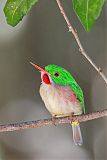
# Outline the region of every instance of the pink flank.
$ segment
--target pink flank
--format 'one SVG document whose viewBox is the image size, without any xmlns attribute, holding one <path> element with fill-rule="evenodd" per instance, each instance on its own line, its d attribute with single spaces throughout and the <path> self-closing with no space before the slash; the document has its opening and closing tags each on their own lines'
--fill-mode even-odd
<svg viewBox="0 0 107 160">
<path fill-rule="evenodd" d="M 75 94 L 70 88 L 69 86 L 56 86 L 56 88 L 58 91 L 61 97 L 62 95 L 63 97 L 67 103 L 68 100 L 69 101 L 73 103 L 79 102 L 78 101 Z"/>
</svg>

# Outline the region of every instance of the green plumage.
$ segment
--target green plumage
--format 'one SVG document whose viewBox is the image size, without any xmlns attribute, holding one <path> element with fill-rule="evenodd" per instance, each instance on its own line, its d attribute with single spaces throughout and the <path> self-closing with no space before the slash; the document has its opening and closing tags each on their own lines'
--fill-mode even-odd
<svg viewBox="0 0 107 160">
<path fill-rule="evenodd" d="M 50 76 L 55 84 L 63 86 L 70 86 L 71 89 L 75 94 L 77 98 L 80 102 L 82 107 L 83 113 L 85 113 L 84 100 L 83 92 L 82 90 L 73 77 L 67 70 L 63 68 L 56 65 L 51 64 L 47 66 L 46 65 L 45 69 L 49 74 L 50 72 Z M 56 75 L 57 73 L 57 77 Z"/>
</svg>

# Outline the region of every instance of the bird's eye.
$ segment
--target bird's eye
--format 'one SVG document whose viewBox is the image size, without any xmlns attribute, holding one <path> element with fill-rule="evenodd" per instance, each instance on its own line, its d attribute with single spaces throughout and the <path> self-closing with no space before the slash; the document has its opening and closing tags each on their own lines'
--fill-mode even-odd
<svg viewBox="0 0 107 160">
<path fill-rule="evenodd" d="M 55 71 L 54 76 L 58 77 L 60 75 L 58 74 L 60 73 L 56 72 Z"/>
</svg>

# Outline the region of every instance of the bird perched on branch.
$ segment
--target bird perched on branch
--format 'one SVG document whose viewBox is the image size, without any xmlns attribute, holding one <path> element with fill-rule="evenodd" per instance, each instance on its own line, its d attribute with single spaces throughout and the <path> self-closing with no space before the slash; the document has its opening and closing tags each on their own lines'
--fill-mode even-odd
<svg viewBox="0 0 107 160">
<path fill-rule="evenodd" d="M 52 64 L 46 66 L 45 69 L 42 68 L 38 66 L 31 62 L 30 63 L 41 72 L 41 77 L 42 83 L 40 87 L 40 95 L 45 104 L 46 107 L 53 117 L 59 117 L 76 115 L 80 115 L 85 112 L 84 102 L 84 98 L 83 93 L 80 87 L 75 80 L 71 74 L 65 69 L 59 66 Z M 71 122 L 73 133 L 73 138 L 75 145 L 82 145 L 83 143 L 83 141 L 80 128 L 79 123 L 78 121 L 74 121 L 72 122 Z"/>
</svg>

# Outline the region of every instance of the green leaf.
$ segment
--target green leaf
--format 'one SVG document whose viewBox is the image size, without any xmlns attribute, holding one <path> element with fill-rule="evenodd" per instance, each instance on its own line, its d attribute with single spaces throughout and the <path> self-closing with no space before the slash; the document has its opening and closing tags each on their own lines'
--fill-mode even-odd
<svg viewBox="0 0 107 160">
<path fill-rule="evenodd" d="M 100 14 L 105 0 L 72 0 L 73 4 L 73 7 L 76 13 L 79 18 L 80 21 L 84 27 L 87 32 L 89 32 L 91 29 L 96 20 L 99 16 Z"/>
<path fill-rule="evenodd" d="M 38 2 L 38 0 L 7 0 L 6 4 L 4 8 L 4 12 L 6 17 L 7 23 L 11 25 L 12 26 L 16 26 L 28 12 L 32 7 L 32 6 Z"/>
</svg>

